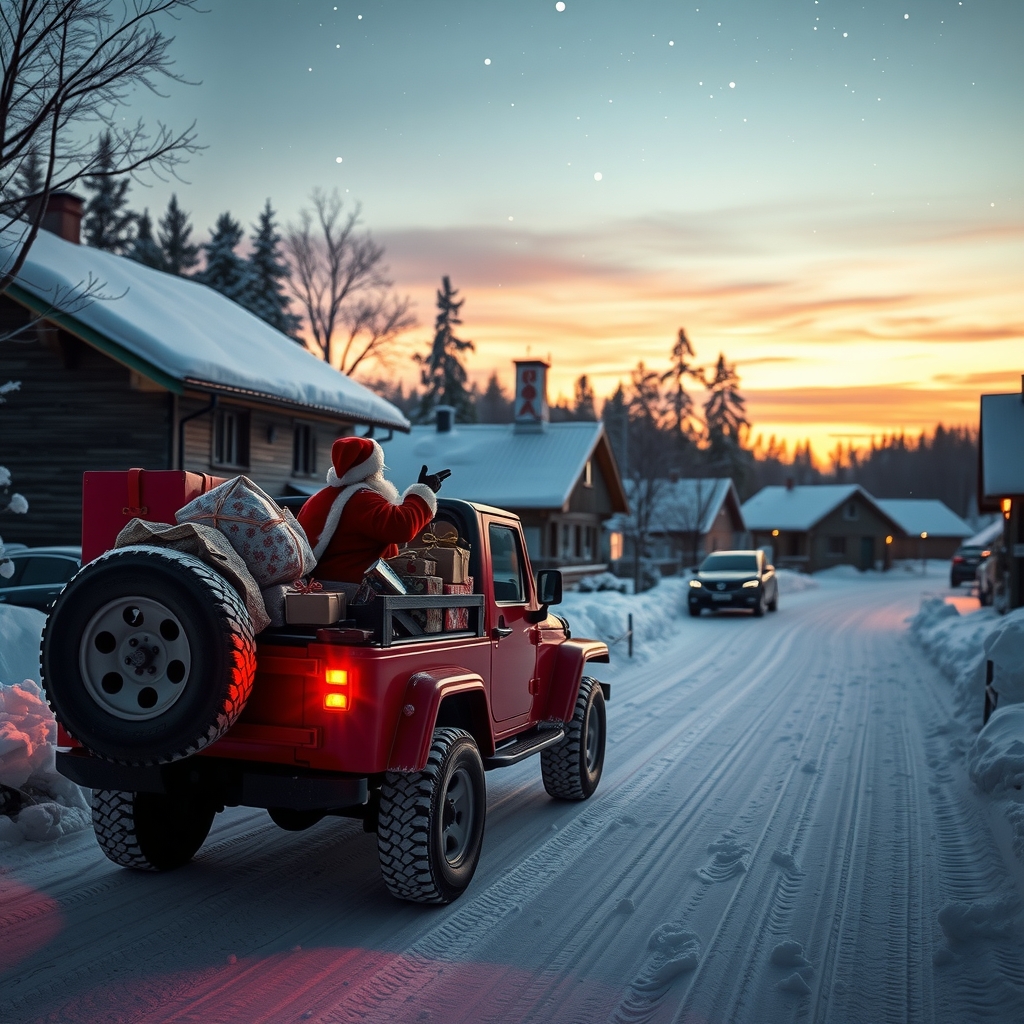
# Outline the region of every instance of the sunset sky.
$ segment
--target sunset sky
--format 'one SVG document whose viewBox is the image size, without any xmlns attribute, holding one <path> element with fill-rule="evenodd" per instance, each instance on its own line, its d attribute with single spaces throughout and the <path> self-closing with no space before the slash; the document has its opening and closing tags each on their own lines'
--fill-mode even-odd
<svg viewBox="0 0 1024 1024">
<path fill-rule="evenodd" d="M 510 360 L 529 353 L 552 358 L 551 398 L 571 394 L 574 377 L 587 372 L 603 397 L 641 360 L 664 367 L 676 330 L 684 325 L 701 361 L 713 363 L 720 351 L 738 365 L 755 435 L 812 440 L 820 457 L 838 437 L 976 421 L 979 392 L 1019 390 L 1024 364 L 1024 208 L 1021 191 L 1024 144 L 1024 5 L 1017 0 L 777 0 L 566 0 L 561 12 L 553 0 L 338 0 L 207 0 L 208 14 L 189 14 L 171 28 L 178 68 L 196 86 L 173 86 L 167 98 L 139 97 L 131 112 L 181 128 L 194 118 L 205 150 L 173 185 L 201 237 L 225 208 L 249 225 L 268 196 L 284 221 L 293 220 L 316 185 L 362 203 L 365 223 L 384 244 L 395 281 L 415 299 L 421 324 L 390 371 L 412 383 L 411 353 L 427 346 L 440 276 L 448 273 L 465 299 L 463 335 L 478 345 L 468 367 L 481 385 L 494 368 L 510 382 Z M 161 213 L 173 186 L 159 183 L 130 193 L 133 206 Z"/>
</svg>

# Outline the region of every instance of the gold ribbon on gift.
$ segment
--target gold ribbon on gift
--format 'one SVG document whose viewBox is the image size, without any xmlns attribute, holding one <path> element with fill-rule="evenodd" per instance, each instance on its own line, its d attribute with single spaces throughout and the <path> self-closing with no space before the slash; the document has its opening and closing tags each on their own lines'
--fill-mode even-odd
<svg viewBox="0 0 1024 1024">
<path fill-rule="evenodd" d="M 428 530 L 421 533 L 417 540 L 416 550 L 421 552 L 428 552 L 432 549 L 441 548 L 456 548 L 469 549 L 461 539 L 455 527 L 451 527 L 443 536 Z M 427 557 L 424 553 L 420 557 Z"/>
</svg>

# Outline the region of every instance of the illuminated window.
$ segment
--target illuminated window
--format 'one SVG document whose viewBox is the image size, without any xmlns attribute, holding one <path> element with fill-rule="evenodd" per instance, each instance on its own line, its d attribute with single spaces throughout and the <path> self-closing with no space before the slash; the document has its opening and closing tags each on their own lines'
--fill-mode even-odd
<svg viewBox="0 0 1024 1024">
<path fill-rule="evenodd" d="M 619 532 L 611 532 L 609 535 L 609 560 L 616 561 L 622 558 L 623 554 L 623 535 Z"/>
</svg>

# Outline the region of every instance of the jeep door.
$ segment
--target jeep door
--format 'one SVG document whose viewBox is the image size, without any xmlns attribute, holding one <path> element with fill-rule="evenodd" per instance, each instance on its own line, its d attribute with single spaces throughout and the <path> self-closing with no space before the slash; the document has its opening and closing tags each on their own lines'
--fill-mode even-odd
<svg viewBox="0 0 1024 1024">
<path fill-rule="evenodd" d="M 488 518 L 485 523 L 489 553 L 490 575 L 485 584 L 490 593 L 491 676 L 491 706 L 493 719 L 499 723 L 529 714 L 534 700 L 529 687 L 534 674 L 537 649 L 532 640 L 533 625 L 526 618 L 532 598 L 532 581 L 518 524 L 504 520 Z"/>
</svg>

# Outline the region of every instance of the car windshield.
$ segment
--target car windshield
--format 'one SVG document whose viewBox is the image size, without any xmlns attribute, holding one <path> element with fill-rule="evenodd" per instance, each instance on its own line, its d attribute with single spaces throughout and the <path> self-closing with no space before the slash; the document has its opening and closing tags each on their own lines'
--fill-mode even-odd
<svg viewBox="0 0 1024 1024">
<path fill-rule="evenodd" d="M 716 554 L 708 556 L 701 565 L 699 572 L 709 572 L 727 570 L 757 572 L 757 560 L 755 554 L 737 553 L 735 554 Z"/>
</svg>

